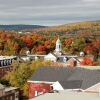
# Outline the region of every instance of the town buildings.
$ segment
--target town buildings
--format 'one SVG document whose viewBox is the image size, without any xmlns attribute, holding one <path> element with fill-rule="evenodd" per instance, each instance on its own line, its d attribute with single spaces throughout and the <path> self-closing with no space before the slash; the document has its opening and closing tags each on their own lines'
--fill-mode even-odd
<svg viewBox="0 0 100 100">
<path fill-rule="evenodd" d="M 55 48 L 54 52 L 51 52 L 46 55 L 45 53 L 45 55 L 31 54 L 30 55 L 29 51 L 26 51 L 27 56 L 22 56 L 21 59 L 25 61 L 35 60 L 42 59 L 46 61 L 51 61 L 57 63 L 55 62 L 59 63 L 63 63 L 63 66 L 72 66 L 73 67 L 77 65 L 77 63 L 78 65 L 81 59 L 81 57 L 79 57 L 76 55 L 66 55 L 63 50 L 62 48 L 62 44 L 59 38 L 58 38 L 56 42 Z M 84 54 L 82 51 L 80 55 L 83 56 L 84 56 Z"/>
</svg>

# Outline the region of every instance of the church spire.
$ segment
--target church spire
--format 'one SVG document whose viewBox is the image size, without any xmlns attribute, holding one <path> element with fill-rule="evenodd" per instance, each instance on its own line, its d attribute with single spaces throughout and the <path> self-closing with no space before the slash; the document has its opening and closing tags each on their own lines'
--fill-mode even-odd
<svg viewBox="0 0 100 100">
<path fill-rule="evenodd" d="M 61 42 L 59 37 L 58 35 L 58 40 L 57 38 L 56 44 L 61 44 Z"/>
<path fill-rule="evenodd" d="M 62 48 L 61 47 L 61 42 L 59 36 L 58 37 L 58 38 L 56 42 L 56 47 L 54 53 L 57 55 L 61 55 Z"/>
</svg>

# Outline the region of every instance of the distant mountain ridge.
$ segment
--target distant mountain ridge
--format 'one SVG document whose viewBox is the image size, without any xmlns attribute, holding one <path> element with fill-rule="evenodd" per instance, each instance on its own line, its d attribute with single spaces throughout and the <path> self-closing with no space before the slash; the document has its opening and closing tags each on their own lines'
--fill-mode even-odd
<svg viewBox="0 0 100 100">
<path fill-rule="evenodd" d="M 28 30 L 41 28 L 45 28 L 47 26 L 34 25 L 0 25 L 0 29 L 3 30 Z"/>
<path fill-rule="evenodd" d="M 61 34 L 65 35 L 64 34 L 68 36 L 69 34 L 69 37 L 71 33 L 71 35 L 78 34 L 91 34 L 98 35 L 96 34 L 100 35 L 100 20 L 96 20 L 98 21 L 90 21 L 78 22 L 61 25 L 53 26 L 48 26 L 34 25 L 26 25 L 22 24 L 16 25 L 0 25 L 0 30 L 8 30 L 23 31 L 27 31 L 27 30 L 32 32 L 35 33 L 33 32 L 40 34 L 45 35 L 49 34 L 47 35 L 57 35 L 55 34 L 59 35 L 63 35 Z"/>
<path fill-rule="evenodd" d="M 46 34 L 51 34 L 52 35 L 57 34 L 61 35 L 62 34 L 68 34 L 66 35 L 71 34 L 81 34 L 79 33 L 84 34 L 89 34 L 93 33 L 94 34 L 98 34 L 99 36 L 100 32 L 100 20 L 96 21 L 90 21 L 78 22 L 61 25 L 55 26 L 50 26 L 46 28 L 38 29 L 34 29 L 33 31 L 37 30 L 36 31 L 37 33 Z"/>
</svg>

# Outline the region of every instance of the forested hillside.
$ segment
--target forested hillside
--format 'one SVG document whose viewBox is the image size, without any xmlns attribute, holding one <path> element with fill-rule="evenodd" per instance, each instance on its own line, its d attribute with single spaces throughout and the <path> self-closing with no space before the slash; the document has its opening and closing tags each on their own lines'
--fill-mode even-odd
<svg viewBox="0 0 100 100">
<path fill-rule="evenodd" d="M 89 22 L 81 22 L 69 24 L 57 26 L 54 26 L 46 28 L 33 30 L 34 31 L 38 32 L 36 33 L 47 34 L 52 34 L 50 35 L 59 34 L 59 35 L 66 34 L 66 35 L 73 34 L 88 34 L 92 35 L 90 34 L 99 35 L 100 33 L 100 21 L 93 21 Z"/>
</svg>

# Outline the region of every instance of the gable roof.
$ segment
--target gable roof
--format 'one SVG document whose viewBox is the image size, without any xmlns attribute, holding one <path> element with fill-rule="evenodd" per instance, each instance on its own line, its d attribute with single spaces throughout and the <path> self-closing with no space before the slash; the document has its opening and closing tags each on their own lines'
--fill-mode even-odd
<svg viewBox="0 0 100 100">
<path fill-rule="evenodd" d="M 36 73 L 35 72 L 29 80 L 32 81 L 39 81 L 54 82 L 58 81 L 61 82 L 63 84 L 67 84 L 68 81 L 73 81 L 77 80 L 82 81 L 82 85 L 80 81 L 80 84 L 82 89 L 85 89 L 91 87 L 93 85 L 98 83 L 99 81 L 100 83 L 100 70 L 92 70 L 80 68 L 74 68 L 58 67 L 42 67 L 38 69 Z M 64 85 L 64 87 L 66 86 L 68 85 Z"/>
<path fill-rule="evenodd" d="M 76 57 L 71 57 L 66 61 L 69 62 L 73 60 L 74 61 L 80 62 L 78 58 Z"/>
<path fill-rule="evenodd" d="M 54 53 L 50 53 L 47 55 L 44 56 L 47 57 L 51 55 L 57 58 L 58 58 L 57 55 L 54 54 Z"/>
</svg>

